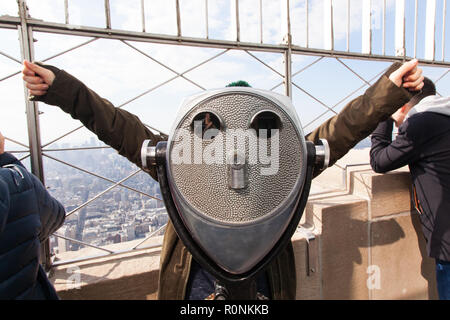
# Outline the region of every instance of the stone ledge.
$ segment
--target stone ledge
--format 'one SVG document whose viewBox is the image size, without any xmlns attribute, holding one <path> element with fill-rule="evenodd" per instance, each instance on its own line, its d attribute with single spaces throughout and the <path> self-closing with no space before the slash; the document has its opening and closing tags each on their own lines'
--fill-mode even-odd
<svg viewBox="0 0 450 320">
<path fill-rule="evenodd" d="M 321 226 L 320 231 L 317 235 L 320 269 L 321 287 L 320 298 L 325 299 L 368 299 L 368 291 L 366 287 L 366 271 L 368 263 L 367 247 L 369 243 L 367 231 L 368 211 L 368 204 L 366 200 L 351 194 L 337 194 L 333 196 L 310 200 L 306 215 L 313 215 L 317 225 Z"/>
<path fill-rule="evenodd" d="M 372 218 L 383 216 L 387 216 L 403 212 L 409 212 L 411 209 L 411 197 L 410 192 L 412 184 L 411 180 L 410 173 L 404 169 L 394 171 L 384 174 L 379 174 L 375 173 L 371 170 L 364 170 L 352 171 L 350 174 L 350 192 L 361 197 L 369 200 L 370 214 Z"/>
<path fill-rule="evenodd" d="M 409 173 L 403 169 L 385 174 L 377 174 L 370 170 L 353 169 L 349 173 L 350 190 L 337 191 L 311 197 L 306 208 L 304 221 L 307 226 L 313 227 L 319 241 L 319 251 L 321 286 L 320 297 L 324 299 L 433 299 L 437 298 L 433 260 L 426 255 L 425 244 L 418 215 L 412 207 L 410 190 L 411 182 Z"/>
<path fill-rule="evenodd" d="M 157 291 L 160 254 L 161 247 L 147 248 L 94 258 L 84 261 L 79 261 L 58 266 L 52 269 L 51 280 L 61 299 L 87 299 L 91 300 L 100 299 L 155 299 Z M 122 251 L 132 247 L 137 244 L 140 240 L 112 245 L 104 247 L 113 251 Z M 83 257 L 98 253 L 98 249 L 88 248 L 77 251 L 79 257 Z M 162 237 L 156 237 L 146 241 L 146 247 L 161 243 Z M 60 254 L 61 260 L 72 259 L 76 258 L 75 252 Z"/>
<path fill-rule="evenodd" d="M 388 219 L 377 219 L 370 224 L 370 238 L 371 244 L 370 249 L 371 265 L 377 267 L 373 271 L 379 271 L 380 277 L 379 286 L 371 290 L 371 299 L 437 299 L 437 293 L 435 277 L 435 267 L 434 260 L 427 256 L 424 238 L 423 237 L 418 214 L 414 211 L 406 214 L 400 214 L 393 216 Z"/>
</svg>

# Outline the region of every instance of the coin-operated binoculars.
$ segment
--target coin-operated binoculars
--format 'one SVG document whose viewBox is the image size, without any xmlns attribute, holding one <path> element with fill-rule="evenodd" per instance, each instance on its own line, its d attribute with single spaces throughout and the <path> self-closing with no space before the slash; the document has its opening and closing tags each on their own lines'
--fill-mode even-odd
<svg viewBox="0 0 450 320">
<path fill-rule="evenodd" d="M 300 220 L 309 195 L 313 171 L 326 169 L 329 159 L 329 148 L 325 139 L 318 145 L 305 141 L 301 125 L 291 101 L 287 97 L 267 91 L 248 88 L 231 87 L 219 90 L 208 91 L 185 100 L 181 106 L 167 142 L 160 142 L 154 147 L 149 140 L 144 141 L 141 154 L 143 167 L 156 166 L 161 192 L 170 218 L 179 237 L 198 263 L 218 280 L 216 298 L 237 299 L 256 299 L 256 275 L 263 270 L 289 242 Z"/>
</svg>

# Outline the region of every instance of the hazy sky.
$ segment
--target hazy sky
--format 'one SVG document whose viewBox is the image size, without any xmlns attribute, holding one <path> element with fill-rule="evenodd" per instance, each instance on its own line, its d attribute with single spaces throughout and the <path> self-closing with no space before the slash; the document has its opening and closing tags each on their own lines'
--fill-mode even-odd
<svg viewBox="0 0 450 320">
<path fill-rule="evenodd" d="M 46 62 L 63 69 L 76 76 L 101 95 L 117 106 L 175 76 L 174 72 L 138 52 L 120 41 L 101 39 Z M 254 88 L 271 89 L 282 81 L 281 77 L 245 52 L 234 50 L 225 53 L 185 75 L 191 82 L 179 77 L 123 107 L 136 114 L 146 123 L 168 133 L 182 99 L 201 90 L 223 87 L 230 82 L 241 79 L 249 82 Z M 305 129 L 305 134 L 334 114 L 329 112 L 314 122 L 309 123 L 327 110 L 320 104 L 332 106 L 365 83 L 335 59 L 324 58 L 306 71 L 294 77 L 294 82 L 313 96 L 309 96 L 294 86 L 293 101 L 303 125 L 309 124 Z M 23 84 L 20 74 L 0 82 L 0 130 L 5 135 L 28 145 Z M 181 73 L 225 50 L 132 42 L 128 43 L 177 72 Z M 151 1 L 145 0 L 145 26 L 147 32 L 177 35 L 175 1 Z M 234 0 L 208 0 L 208 37 L 214 39 L 235 40 L 235 30 L 231 11 Z M 40 103 L 41 136 L 43 145 L 80 125 L 57 108 Z M 104 0 L 69 0 L 69 23 L 105 28 Z M 206 37 L 205 0 L 180 0 L 182 35 L 189 37 Z M 110 0 L 112 28 L 136 31 L 142 31 L 140 0 Z M 263 0 L 263 42 L 273 44 L 281 43 L 284 34 L 285 18 L 281 9 L 286 0 Z M 35 60 L 42 60 L 86 41 L 91 38 L 35 33 Z M 259 26 L 259 0 L 240 0 L 240 27 L 241 41 L 259 42 L 261 38 Z M 324 0 L 309 0 L 309 47 L 324 48 Z M 31 17 L 59 23 L 64 23 L 64 0 L 28 0 Z M 347 0 L 333 0 L 334 12 L 334 44 L 336 50 L 346 50 L 347 40 Z M 290 1 L 293 44 L 306 46 L 305 0 Z M 361 52 L 361 22 L 362 0 L 351 0 L 350 22 L 350 51 Z M 438 0 L 436 12 L 436 59 L 450 61 L 450 19 L 446 20 L 446 51 L 442 58 L 442 16 L 443 0 Z M 372 31 L 373 53 L 382 54 L 382 16 L 383 0 L 372 0 Z M 0 29 L 0 51 L 21 61 L 17 30 Z M 389 63 L 352 60 L 342 60 L 368 81 L 390 64 Z M 388 0 L 386 10 L 386 54 L 394 55 L 394 32 L 395 0 Z M 412 57 L 414 50 L 414 0 L 406 0 L 406 40 L 407 55 Z M 284 72 L 282 54 L 251 52 L 280 73 Z M 425 1 L 419 1 L 418 56 L 424 57 L 424 45 Z M 0 79 L 20 70 L 22 66 L 0 54 Z M 57 142 L 81 143 L 93 135 L 83 128 Z M 0 0 L 0 15 L 17 15 L 17 0 Z M 317 57 L 294 55 L 293 60 L 293 73 L 314 61 Z M 439 79 L 449 68 L 426 67 L 424 73 L 432 79 Z M 440 95 L 450 95 L 450 72 L 437 85 Z M 366 86 L 341 103 L 336 107 L 337 112 L 352 98 L 364 92 Z M 8 142 L 7 147 L 13 150 L 22 149 L 18 145 Z M 285 88 L 281 85 L 275 91 L 283 93 Z"/>
</svg>

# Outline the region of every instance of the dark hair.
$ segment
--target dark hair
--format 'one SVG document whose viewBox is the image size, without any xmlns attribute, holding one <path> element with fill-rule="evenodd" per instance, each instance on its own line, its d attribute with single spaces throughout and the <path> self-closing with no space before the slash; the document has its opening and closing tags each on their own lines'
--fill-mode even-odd
<svg viewBox="0 0 450 320">
<path fill-rule="evenodd" d="M 238 80 L 238 81 L 233 82 L 225 86 L 228 87 L 251 87 L 248 83 L 248 82 L 242 80 Z"/>
<path fill-rule="evenodd" d="M 408 102 L 413 106 L 417 104 L 424 98 L 428 96 L 435 95 L 436 95 L 436 89 L 435 85 L 432 80 L 426 77 L 423 79 L 424 85 L 421 91 L 415 95 L 414 94 L 413 98 Z"/>
</svg>

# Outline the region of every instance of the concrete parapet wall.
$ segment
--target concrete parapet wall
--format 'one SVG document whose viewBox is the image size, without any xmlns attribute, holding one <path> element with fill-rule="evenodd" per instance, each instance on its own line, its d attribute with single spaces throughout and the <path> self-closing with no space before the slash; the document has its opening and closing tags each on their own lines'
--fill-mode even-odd
<svg viewBox="0 0 450 320">
<path fill-rule="evenodd" d="M 67 252 L 59 256 L 60 260 L 68 261 L 72 258 L 74 262 L 52 268 L 50 279 L 54 285 L 61 299 L 76 300 L 125 300 L 130 299 L 137 300 L 156 299 L 158 284 L 160 253 L 160 247 L 145 249 L 145 246 L 153 246 L 162 243 L 162 237 L 157 237 L 147 240 L 142 250 L 133 250 L 119 254 L 103 256 L 85 261 L 76 261 L 77 258 L 102 254 L 92 247 L 73 252 Z M 110 245 L 105 248 L 115 252 L 124 251 L 138 244 L 140 240 Z"/>
<path fill-rule="evenodd" d="M 349 172 L 349 190 L 345 191 L 318 195 L 310 197 L 303 220 L 307 228 L 315 234 L 315 246 L 317 259 L 320 267 L 317 273 L 308 276 L 300 263 L 308 245 L 305 238 L 296 240 L 304 243 L 295 245 L 297 258 L 297 299 L 437 299 L 437 294 L 435 281 L 434 260 L 427 257 L 424 240 L 418 215 L 411 202 L 410 188 L 411 182 L 409 172 L 399 171 L 383 175 L 374 173 L 370 170 Z"/>
<path fill-rule="evenodd" d="M 347 176 L 348 189 L 312 195 L 307 204 L 301 226 L 292 238 L 295 253 L 297 272 L 297 299 L 436 299 L 437 295 L 434 270 L 434 261 L 426 256 L 425 244 L 418 216 L 411 202 L 410 188 L 411 184 L 409 173 L 402 170 L 383 175 L 373 173 L 373 171 L 354 168 Z M 159 249 L 149 249 L 55 267 L 51 279 L 62 299 L 155 299 L 158 285 Z M 72 251 L 71 255 L 83 254 Z M 326 176 L 321 176 L 322 181 L 326 180 Z M 162 239 L 153 239 L 156 243 Z"/>
</svg>

